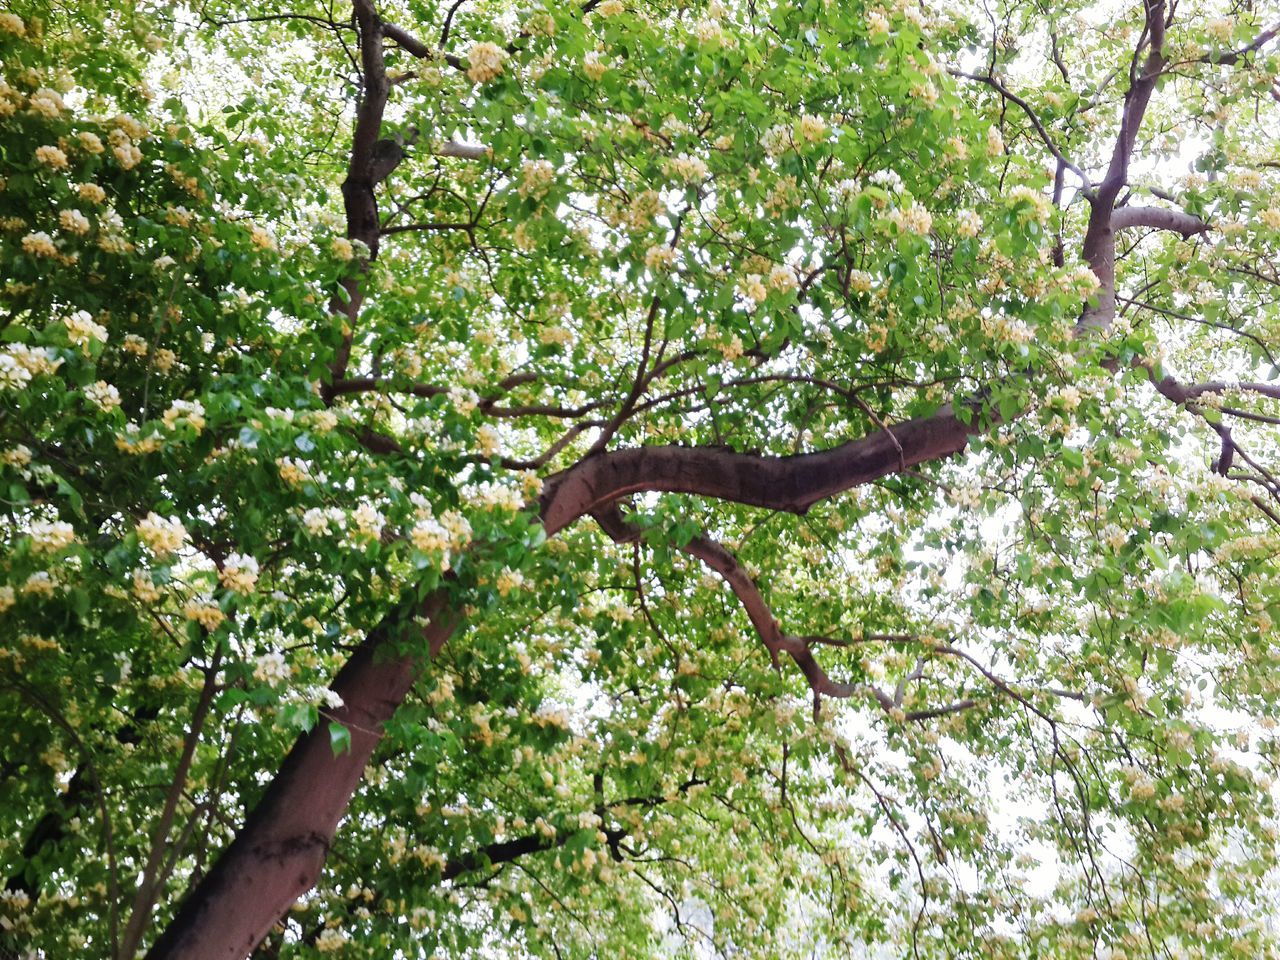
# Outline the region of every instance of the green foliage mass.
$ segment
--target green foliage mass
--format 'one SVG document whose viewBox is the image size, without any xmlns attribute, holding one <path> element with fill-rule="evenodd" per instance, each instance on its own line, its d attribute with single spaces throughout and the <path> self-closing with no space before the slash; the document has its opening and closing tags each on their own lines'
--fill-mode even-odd
<svg viewBox="0 0 1280 960">
<path fill-rule="evenodd" d="M 388 1 L 376 13 L 423 47 L 384 34 L 387 106 L 375 135 L 406 154 L 376 189 L 380 232 L 357 236 L 343 203 L 356 121 L 376 94 L 352 11 L 308 3 L 241 6 L 212 0 L 197 7 L 19 2 L 0 21 L 0 945 L 45 956 L 129 957 L 148 946 L 230 840 L 300 733 L 328 729 L 336 754 L 351 747 L 329 681 L 387 612 L 441 590 L 463 622 L 388 724 L 320 876 L 259 948 L 269 957 L 919 956 L 1002 957 L 1275 956 L 1274 891 L 1280 592 L 1279 382 L 1280 186 L 1274 135 L 1280 71 L 1266 16 L 1206 1 L 1171 18 L 1152 104 L 1131 148 L 1124 207 L 1174 211 L 1198 224 L 1189 234 L 1144 223 L 1118 232 L 1117 309 L 1100 336 L 1078 336 L 1077 320 L 1107 292 L 1084 251 L 1092 206 L 1152 39 L 1143 7 L 856 3 Z M 632 535 L 613 539 L 589 515 L 547 537 L 538 500 L 584 459 L 639 446 L 699 447 L 772 458 L 822 450 L 953 409 L 973 435 L 961 457 L 888 462 L 880 477 L 794 513 L 643 486 L 619 502 Z M 834 697 L 765 644 L 741 580 L 839 689 Z M 732 577 L 697 554 L 712 539 L 734 558 Z"/>
</svg>

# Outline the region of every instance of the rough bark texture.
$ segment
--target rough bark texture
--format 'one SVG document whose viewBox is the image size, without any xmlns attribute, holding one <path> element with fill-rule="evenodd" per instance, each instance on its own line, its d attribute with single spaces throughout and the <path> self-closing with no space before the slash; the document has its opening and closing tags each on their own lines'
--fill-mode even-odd
<svg viewBox="0 0 1280 960">
<path fill-rule="evenodd" d="M 414 620 L 401 608 L 390 613 L 362 642 L 331 685 L 345 703 L 330 715 L 350 731 L 350 749 L 336 756 L 331 746 L 329 724 L 324 718 L 311 732 L 300 737 L 235 839 L 184 902 L 168 928 L 147 954 L 148 960 L 238 960 L 250 954 L 294 901 L 316 883 L 336 830 L 388 720 L 405 697 L 419 673 L 426 654 L 437 652 L 459 622 L 441 589 L 417 609 L 428 625 L 422 630 L 426 642 L 416 654 L 394 654 L 395 642 L 403 637 L 403 625 Z"/>
</svg>

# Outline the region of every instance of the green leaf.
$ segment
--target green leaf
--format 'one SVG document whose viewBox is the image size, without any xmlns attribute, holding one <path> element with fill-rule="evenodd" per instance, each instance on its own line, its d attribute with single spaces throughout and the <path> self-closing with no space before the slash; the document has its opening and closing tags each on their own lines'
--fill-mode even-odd
<svg viewBox="0 0 1280 960">
<path fill-rule="evenodd" d="M 351 735 L 349 730 L 346 726 L 332 721 L 329 725 L 330 746 L 335 757 L 351 750 Z"/>
</svg>

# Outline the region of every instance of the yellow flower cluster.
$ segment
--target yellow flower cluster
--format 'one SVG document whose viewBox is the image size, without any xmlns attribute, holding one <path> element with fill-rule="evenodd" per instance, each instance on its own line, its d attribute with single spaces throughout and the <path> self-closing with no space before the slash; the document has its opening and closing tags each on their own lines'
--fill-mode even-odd
<svg viewBox="0 0 1280 960">
<path fill-rule="evenodd" d="M 793 269 L 785 265 L 776 265 L 770 271 L 767 283 L 770 288 L 784 294 L 794 291 L 798 285 L 797 275 Z"/>
<path fill-rule="evenodd" d="M 79 211 L 74 209 L 60 210 L 59 217 L 59 222 L 62 229 L 70 233 L 82 235 L 88 232 L 91 225 L 87 217 Z"/>
<path fill-rule="evenodd" d="M 253 675 L 254 679 L 273 686 L 286 681 L 291 678 L 291 669 L 280 652 L 271 652 L 257 658 Z"/>
<path fill-rule="evenodd" d="M 482 456 L 489 458 L 497 456 L 501 450 L 500 438 L 496 430 L 491 426 L 487 424 L 480 427 L 476 434 L 476 442 Z"/>
<path fill-rule="evenodd" d="M 161 417 L 167 430 L 174 430 L 179 421 L 184 421 L 192 427 L 198 433 L 202 431 L 206 423 L 204 415 L 205 411 L 200 401 L 187 401 L 178 399 L 174 401 Z"/>
<path fill-rule="evenodd" d="M 50 145 L 46 145 L 36 148 L 34 155 L 35 161 L 56 170 L 66 169 L 68 165 L 68 160 L 65 152 L 58 147 Z"/>
<path fill-rule="evenodd" d="M 53 373 L 62 363 L 61 358 L 54 358 L 48 348 L 32 347 L 22 344 L 10 344 L 0 349 L 0 389 L 20 389 L 26 386 L 33 378 Z"/>
<path fill-rule="evenodd" d="M 182 609 L 185 618 L 199 623 L 204 629 L 211 632 L 216 630 L 226 619 L 226 615 L 211 599 L 194 599 L 187 602 Z"/>
<path fill-rule="evenodd" d="M 931 82 L 925 81 L 926 82 L 913 84 L 909 91 L 911 97 L 919 100 L 929 107 L 936 105 L 939 95 L 937 89 Z"/>
<path fill-rule="evenodd" d="M 1014 202 L 1024 201 L 1030 205 L 1031 209 L 1030 217 L 1040 223 L 1046 223 L 1052 211 L 1052 205 L 1050 199 L 1042 193 L 1023 185 L 1019 185 L 1011 190 L 1010 197 Z M 1027 214 L 1022 214 L 1021 219 L 1027 219 Z"/>
<path fill-rule="evenodd" d="M 81 310 L 62 319 L 67 331 L 69 340 L 73 345 L 80 346 L 87 356 L 93 343 L 104 343 L 108 338 L 108 333 L 104 326 L 96 322 L 87 311 Z"/>
<path fill-rule="evenodd" d="M 332 523 L 341 529 L 345 526 L 346 517 L 342 510 L 336 507 L 329 508 L 310 508 L 303 513 L 302 518 L 303 525 L 311 536 L 318 537 L 330 533 Z"/>
<path fill-rule="evenodd" d="M 386 517 L 371 504 L 362 502 L 352 513 L 352 519 L 356 527 L 357 536 L 367 539 L 379 539 L 386 522 Z"/>
<path fill-rule="evenodd" d="M 58 92 L 47 88 L 40 88 L 30 97 L 29 106 L 31 111 L 50 119 L 57 119 L 67 108 Z"/>
<path fill-rule="evenodd" d="M 644 261 L 647 268 L 654 273 L 663 273 L 668 271 L 675 265 L 676 257 L 675 251 L 664 245 L 655 245 L 649 247 L 646 252 Z"/>
<path fill-rule="evenodd" d="M 203 199 L 207 194 L 200 188 L 198 179 L 183 172 L 180 168 L 173 164 L 166 164 L 164 170 L 172 181 L 193 197 Z M 170 136 L 175 135 L 171 129 Z"/>
<path fill-rule="evenodd" d="M 545 345 L 553 345 L 567 347 L 572 346 L 575 337 L 572 331 L 564 326 L 552 324 L 543 327 L 539 332 L 538 341 Z"/>
<path fill-rule="evenodd" d="M 355 253 L 354 247 L 350 240 L 344 237 L 336 237 L 331 241 L 330 248 L 332 253 L 335 258 L 341 261 L 347 262 L 353 260 Z"/>
<path fill-rule="evenodd" d="M 293 458 L 284 457 L 277 461 L 277 467 L 279 475 L 284 482 L 290 486 L 299 487 L 305 482 L 308 476 L 305 464 L 300 462 Z"/>
<path fill-rule="evenodd" d="M 593 82 L 597 82 L 602 78 L 609 68 L 609 64 L 600 62 L 599 58 L 599 54 L 593 51 L 585 55 L 583 59 L 583 70 L 587 77 Z"/>
<path fill-rule="evenodd" d="M 143 544 L 158 558 L 165 558 L 183 547 L 189 538 L 187 532 L 179 519 L 162 517 L 153 511 L 137 524 L 136 531 Z"/>
<path fill-rule="evenodd" d="M 932 217 L 928 210 L 914 200 L 909 206 L 895 208 L 889 215 L 888 219 L 902 232 L 923 236 L 927 235 L 932 230 Z"/>
<path fill-rule="evenodd" d="M 143 437 L 139 435 L 139 429 L 137 425 L 131 423 L 126 425 L 123 433 L 117 434 L 115 441 L 115 445 L 118 450 L 129 455 L 139 456 L 155 452 L 163 445 L 160 438 L 154 435 Z"/>
<path fill-rule="evenodd" d="M 965 209 L 957 213 L 957 223 L 956 230 L 961 236 L 974 237 L 982 230 L 983 224 L 981 217 L 974 211 Z"/>
<path fill-rule="evenodd" d="M 744 354 L 744 345 L 740 337 L 736 334 L 724 336 L 715 344 L 716 348 L 727 362 L 734 362 Z"/>
<path fill-rule="evenodd" d="M 1001 313 L 994 316 L 984 316 L 981 321 L 981 328 L 986 335 L 997 341 L 1017 345 L 1028 344 L 1034 340 L 1034 330 L 1021 320 Z"/>
<path fill-rule="evenodd" d="M 521 166 L 521 181 L 517 191 L 521 197 L 539 198 L 545 195 L 554 181 L 556 174 L 554 166 L 547 160 L 525 160 Z"/>
<path fill-rule="evenodd" d="M 121 403 L 121 398 L 116 386 L 102 380 L 100 380 L 84 388 L 85 397 L 102 411 L 108 413 L 118 408 Z"/>
<path fill-rule="evenodd" d="M 258 562 L 252 557 L 238 553 L 232 553 L 227 557 L 219 571 L 219 579 L 224 588 L 237 593 L 246 594 L 252 592 L 256 585 L 260 572 Z"/>
<path fill-rule="evenodd" d="M 31 525 L 29 532 L 32 552 L 38 554 L 44 554 L 55 553 L 75 542 L 76 538 L 73 527 L 68 523 L 60 521 L 37 521 Z"/>
<path fill-rule="evenodd" d="M 468 55 L 469 68 L 467 73 L 472 82 L 478 84 L 486 83 L 500 75 L 503 71 L 506 54 L 498 45 L 487 41 L 482 41 L 473 45 Z"/>
<path fill-rule="evenodd" d="M 152 604 L 162 599 L 163 594 L 159 587 L 155 584 L 151 576 L 147 571 L 138 569 L 132 572 L 132 593 L 141 603 Z"/>
<path fill-rule="evenodd" d="M 100 187 L 95 183 L 76 183 L 76 195 L 87 204 L 105 204 L 106 200 L 106 191 Z"/>
<path fill-rule="evenodd" d="M 20 590 L 24 594 L 51 597 L 57 592 L 58 584 L 49 571 L 38 571 L 29 576 Z"/>
<path fill-rule="evenodd" d="M 340 930 L 330 928 L 322 931 L 315 943 L 316 952 L 325 953 L 337 952 L 344 949 L 347 943 L 347 936 Z"/>
<path fill-rule="evenodd" d="M 727 39 L 722 26 L 717 20 L 708 18 L 697 22 L 693 28 L 693 34 L 700 43 L 712 46 L 718 46 L 724 43 Z"/>
<path fill-rule="evenodd" d="M 1232 38 L 1236 24 L 1235 19 L 1223 17 L 1213 20 L 1206 24 L 1206 33 L 1219 44 L 1229 43 Z"/>
<path fill-rule="evenodd" d="M 54 239 L 42 230 L 34 230 L 22 239 L 22 249 L 34 257 L 45 257 L 58 256 L 58 247 L 54 247 Z"/>
<path fill-rule="evenodd" d="M 549 12 L 533 13 L 524 23 L 523 30 L 527 35 L 550 37 L 556 35 L 558 27 L 555 18 Z"/>
<path fill-rule="evenodd" d="M 739 280 L 738 291 L 745 297 L 757 303 L 763 302 L 768 297 L 768 291 L 759 274 L 751 273 Z"/>
<path fill-rule="evenodd" d="M 799 122 L 799 133 L 802 139 L 812 143 L 816 143 L 826 138 L 828 128 L 826 123 L 822 118 L 804 113 Z"/>
<path fill-rule="evenodd" d="M 18 469 L 26 467 L 32 461 L 32 452 L 26 445 L 21 444 L 0 453 L 0 463 Z"/>
<path fill-rule="evenodd" d="M 254 247 L 266 251 L 274 251 L 276 248 L 276 241 L 268 231 L 260 226 L 256 225 L 252 225 L 250 229 L 250 241 Z"/>
<path fill-rule="evenodd" d="M 670 174 L 675 178 L 687 184 L 691 184 L 705 180 L 709 173 L 706 163 L 699 158 L 685 154 L 681 154 L 668 161 L 667 167 Z"/>
<path fill-rule="evenodd" d="M 446 511 L 439 520 L 429 516 L 421 517 L 410 532 L 410 539 L 416 549 L 424 552 L 443 551 L 462 547 L 470 542 L 472 532 L 468 521 L 455 511 Z"/>
<path fill-rule="evenodd" d="M 989 157 L 995 157 L 1001 155 L 1005 149 L 1005 144 L 1000 129 L 993 125 L 987 128 L 985 149 Z"/>
<path fill-rule="evenodd" d="M 524 576 L 519 570 L 503 569 L 498 576 L 495 585 L 500 596 L 505 597 L 514 591 L 520 589 L 524 584 Z"/>
<path fill-rule="evenodd" d="M 142 151 L 136 144 L 148 135 L 147 128 L 135 119 L 122 113 L 112 120 L 114 125 L 108 135 L 108 139 L 111 145 L 113 154 L 122 168 L 129 171 L 142 161 Z"/>
<path fill-rule="evenodd" d="M 873 287 L 874 279 L 870 273 L 860 270 L 854 270 L 849 273 L 848 282 L 848 286 L 853 292 L 862 293 L 867 293 L 871 291 Z"/>
<path fill-rule="evenodd" d="M 10 86 L 4 79 L 0 76 L 0 118 L 6 118 L 15 114 L 23 99 L 22 94 Z"/>
</svg>

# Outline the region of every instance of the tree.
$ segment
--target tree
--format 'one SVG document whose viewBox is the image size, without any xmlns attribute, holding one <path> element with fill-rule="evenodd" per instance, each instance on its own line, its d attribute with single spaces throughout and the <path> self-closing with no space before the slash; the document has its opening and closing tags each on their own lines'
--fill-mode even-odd
<svg viewBox="0 0 1280 960">
<path fill-rule="evenodd" d="M 608 955 L 1193 956 L 1278 953 L 1266 914 L 1274 862 L 1280 515 L 1277 337 L 1280 328 L 1277 10 L 1152 0 L 1117 11 L 1016 1 L 946 10 L 891 4 L 374 2 L 238 6 L 212 0 L 196 8 L 23 4 L 0 16 L 2 530 L 0 688 L 5 726 L 0 921 L 10 950 L 122 957 Z"/>
</svg>

